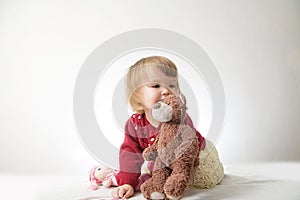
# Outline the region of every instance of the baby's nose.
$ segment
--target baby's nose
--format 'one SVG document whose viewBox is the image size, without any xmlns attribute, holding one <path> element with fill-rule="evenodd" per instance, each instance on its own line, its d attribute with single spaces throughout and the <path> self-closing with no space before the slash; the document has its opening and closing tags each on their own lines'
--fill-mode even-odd
<svg viewBox="0 0 300 200">
<path fill-rule="evenodd" d="M 169 89 L 165 87 L 162 88 L 162 93 L 161 91 L 162 95 L 166 95 L 169 94 Z"/>
</svg>

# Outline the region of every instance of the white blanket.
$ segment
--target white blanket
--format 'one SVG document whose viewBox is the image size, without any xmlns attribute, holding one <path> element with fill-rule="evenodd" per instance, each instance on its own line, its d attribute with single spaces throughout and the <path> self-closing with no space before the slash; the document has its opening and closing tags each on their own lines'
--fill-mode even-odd
<svg viewBox="0 0 300 200">
<path fill-rule="evenodd" d="M 293 200 L 300 200 L 300 162 L 298 163 L 266 163 L 225 165 L 225 176 L 221 183 L 214 188 L 210 189 L 197 190 L 191 189 L 184 196 L 183 200 L 216 200 L 220 199 L 233 200 L 254 200 L 282 199 Z M 12 175 L 2 174 L 0 177 L 0 199 L 45 200 L 107 200 L 111 199 L 110 192 L 111 188 L 107 189 L 102 187 L 98 190 L 92 191 L 88 189 L 89 185 L 88 176 L 84 177 L 39 175 Z M 132 200 L 144 199 L 140 193 L 136 193 Z"/>
</svg>

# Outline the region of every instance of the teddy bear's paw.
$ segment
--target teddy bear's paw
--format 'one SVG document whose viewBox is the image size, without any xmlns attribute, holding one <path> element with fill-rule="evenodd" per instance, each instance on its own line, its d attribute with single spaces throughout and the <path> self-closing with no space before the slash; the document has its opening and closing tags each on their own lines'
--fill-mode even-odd
<svg viewBox="0 0 300 200">
<path fill-rule="evenodd" d="M 167 195 L 167 198 L 171 200 L 176 200 L 180 199 L 180 197 L 176 197 L 171 195 Z"/>
<path fill-rule="evenodd" d="M 158 200 L 165 199 L 165 197 L 163 193 L 157 192 L 152 192 L 150 195 L 151 199 L 154 200 Z"/>
</svg>

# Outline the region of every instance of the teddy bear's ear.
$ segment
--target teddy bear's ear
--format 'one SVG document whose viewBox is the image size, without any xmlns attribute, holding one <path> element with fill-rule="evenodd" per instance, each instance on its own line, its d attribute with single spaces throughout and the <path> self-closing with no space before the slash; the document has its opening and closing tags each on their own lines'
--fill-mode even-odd
<svg viewBox="0 0 300 200">
<path fill-rule="evenodd" d="M 179 95 L 180 100 L 183 105 L 186 105 L 186 98 L 181 92 Z"/>
<path fill-rule="evenodd" d="M 186 111 L 188 108 L 186 105 L 186 97 L 181 93 L 180 92 L 179 97 L 182 108 Z"/>
</svg>

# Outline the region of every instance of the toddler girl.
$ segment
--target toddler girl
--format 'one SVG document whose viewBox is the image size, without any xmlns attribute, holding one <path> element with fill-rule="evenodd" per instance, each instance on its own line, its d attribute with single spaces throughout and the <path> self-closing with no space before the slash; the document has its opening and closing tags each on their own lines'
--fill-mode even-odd
<svg viewBox="0 0 300 200">
<path fill-rule="evenodd" d="M 112 190 L 112 196 L 116 198 L 128 198 L 133 195 L 139 183 L 141 171 L 141 166 L 143 165 L 144 161 L 142 153 L 145 148 L 153 144 L 160 128 L 160 123 L 153 118 L 151 114 L 151 110 L 154 104 L 164 99 L 167 95 L 174 94 L 180 94 L 180 90 L 178 82 L 178 73 L 176 65 L 170 60 L 161 56 L 151 56 L 140 60 L 130 67 L 127 73 L 126 86 L 126 95 L 132 108 L 135 112 L 127 121 L 125 127 L 125 135 L 124 140 L 120 148 L 119 159 L 120 170 L 116 177 L 119 186 Z M 203 149 L 205 145 L 205 140 L 197 130 L 193 126 L 192 121 L 188 115 L 185 118 L 185 123 L 194 129 L 198 137 L 199 143 L 199 148 Z"/>
</svg>

